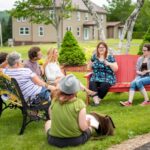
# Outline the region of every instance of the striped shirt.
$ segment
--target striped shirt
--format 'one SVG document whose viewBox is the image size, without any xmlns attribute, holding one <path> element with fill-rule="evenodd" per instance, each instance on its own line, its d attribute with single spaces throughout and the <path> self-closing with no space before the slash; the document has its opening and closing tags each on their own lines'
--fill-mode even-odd
<svg viewBox="0 0 150 150">
<path fill-rule="evenodd" d="M 9 75 L 11 77 L 16 79 L 18 83 L 23 95 L 25 100 L 28 100 L 29 97 L 33 97 L 41 92 L 42 86 L 36 85 L 32 80 L 32 79 L 36 74 L 32 72 L 29 68 L 20 68 L 10 69 L 6 68 L 8 69 L 3 69 L 3 73 Z"/>
</svg>

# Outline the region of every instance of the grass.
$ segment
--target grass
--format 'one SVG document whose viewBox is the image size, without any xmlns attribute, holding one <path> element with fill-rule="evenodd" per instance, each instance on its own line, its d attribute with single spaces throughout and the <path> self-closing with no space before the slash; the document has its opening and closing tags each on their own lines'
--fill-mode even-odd
<svg viewBox="0 0 150 150">
<path fill-rule="evenodd" d="M 118 102 L 122 100 L 127 100 L 128 96 L 128 93 L 109 93 L 102 102 L 99 107 L 95 107 L 87 106 L 87 112 L 96 111 L 101 113 L 110 115 L 113 119 L 116 126 L 115 132 L 115 136 L 106 137 L 101 140 L 90 140 L 85 144 L 77 147 L 73 147 L 63 148 L 66 150 L 79 150 L 77 149 L 84 150 L 104 150 L 114 144 L 117 144 L 127 139 L 135 137 L 136 135 L 140 135 L 145 133 L 150 132 L 150 118 L 148 114 L 150 114 L 150 110 L 148 106 L 143 107 L 139 105 L 143 100 L 143 97 L 137 92 L 135 96 L 134 105 L 133 107 L 127 108 L 121 107 Z M 26 129 L 24 134 L 20 136 L 18 135 L 22 120 L 22 116 L 20 110 L 16 110 L 6 109 L 3 113 L 0 119 L 0 149 L 10 150 L 21 150 L 19 149 L 28 150 L 47 150 L 51 149 L 55 150 L 60 149 L 55 147 L 48 145 L 46 140 L 46 136 L 44 132 L 44 122 L 34 122 L 28 125 Z M 73 73 L 85 84 L 86 81 L 83 77 L 84 73 Z M 79 92 L 77 96 L 85 100 L 85 93 Z"/>
<path fill-rule="evenodd" d="M 99 107 L 95 107 L 87 106 L 87 112 L 96 111 L 101 113 L 110 115 L 112 117 L 116 127 L 114 136 L 106 137 L 101 140 L 90 140 L 85 144 L 77 147 L 73 147 L 63 148 L 66 150 L 79 150 L 77 149 L 84 150 L 104 150 L 113 145 L 134 137 L 137 135 L 139 135 L 150 132 L 150 116 L 149 118 L 150 111 L 149 106 L 142 107 L 138 105 L 143 101 L 143 97 L 137 92 L 134 99 L 134 106 L 129 108 L 124 108 L 119 105 L 119 101 L 123 100 L 127 100 L 128 97 L 128 93 L 109 93 L 102 102 Z M 16 110 L 6 109 L 0 118 L 0 150 L 31 150 L 55 150 L 60 149 L 49 145 L 48 145 L 46 140 L 46 136 L 44 132 L 44 122 L 34 122 L 28 125 L 26 129 L 24 134 L 20 136 L 18 134 L 21 126 L 22 120 L 22 116 L 20 110 Z M 22 53 L 23 58 L 27 58 L 27 50 L 32 46 L 17 46 L 19 47 L 9 48 L 5 47 L 0 49 L 0 51 L 4 51 L 9 52 L 15 50 Z M 86 55 L 89 57 L 92 51 L 97 43 L 97 41 L 80 43 L 83 48 L 85 48 L 90 51 Z M 133 40 L 131 49 L 130 54 L 136 54 L 138 50 L 138 46 L 141 42 L 141 40 Z M 82 83 L 86 85 L 86 81 L 83 77 L 85 73 L 73 73 L 78 77 Z M 47 48 L 53 46 L 57 46 L 54 44 L 49 45 L 40 45 L 45 55 Z M 115 46 L 119 42 L 116 40 L 109 40 L 107 44 L 111 46 Z M 79 92 L 77 96 L 85 100 L 85 93 Z"/>
<path fill-rule="evenodd" d="M 87 60 L 90 60 L 92 53 L 95 49 L 97 44 L 100 42 L 98 41 L 83 41 L 85 42 L 80 42 L 79 44 L 83 49 L 85 52 Z M 31 45 L 27 45 L 29 46 L 22 46 L 6 47 L 2 47 L 1 46 L 0 51 L 4 51 L 9 53 L 13 51 L 16 51 L 22 54 L 23 58 L 23 59 L 27 59 L 27 51 L 30 49 Z M 129 52 L 131 54 L 137 54 L 139 47 L 140 43 L 141 45 L 142 40 L 137 39 L 133 39 L 131 44 L 131 48 Z M 108 39 L 107 42 L 109 47 L 116 50 L 118 49 L 118 46 L 119 40 L 115 39 Z M 42 51 L 44 56 L 46 56 L 46 52 L 48 48 L 52 47 L 56 47 L 56 44 L 38 44 L 40 45 L 36 45 L 40 47 Z M 126 48 L 123 48 L 123 52 L 125 51 L 124 49 Z M 125 43 L 124 41 L 124 47 L 125 45 L 126 41 Z"/>
</svg>

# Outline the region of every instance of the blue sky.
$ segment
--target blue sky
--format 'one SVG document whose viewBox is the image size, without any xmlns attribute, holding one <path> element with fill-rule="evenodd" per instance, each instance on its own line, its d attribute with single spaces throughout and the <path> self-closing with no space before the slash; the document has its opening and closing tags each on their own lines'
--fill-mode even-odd
<svg viewBox="0 0 150 150">
<path fill-rule="evenodd" d="M 16 0 L 0 0 L 0 11 L 4 10 L 8 10 L 12 8 L 14 3 Z M 105 0 L 90 0 L 92 1 L 98 5 L 102 6 L 103 4 L 107 4 L 107 1 Z"/>
</svg>

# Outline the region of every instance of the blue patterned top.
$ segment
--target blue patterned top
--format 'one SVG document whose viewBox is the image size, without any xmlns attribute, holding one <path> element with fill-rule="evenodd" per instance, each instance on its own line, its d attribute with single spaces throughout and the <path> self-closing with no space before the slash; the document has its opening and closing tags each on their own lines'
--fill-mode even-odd
<svg viewBox="0 0 150 150">
<path fill-rule="evenodd" d="M 112 85 L 114 85 L 116 82 L 116 77 L 113 71 L 110 67 L 105 65 L 103 61 L 101 61 L 97 58 L 95 54 L 94 54 L 91 59 L 91 60 L 93 63 L 92 67 L 93 73 L 91 78 L 90 81 L 99 82 L 106 82 Z M 108 55 L 106 59 L 109 62 L 116 62 L 114 57 L 112 55 Z"/>
</svg>

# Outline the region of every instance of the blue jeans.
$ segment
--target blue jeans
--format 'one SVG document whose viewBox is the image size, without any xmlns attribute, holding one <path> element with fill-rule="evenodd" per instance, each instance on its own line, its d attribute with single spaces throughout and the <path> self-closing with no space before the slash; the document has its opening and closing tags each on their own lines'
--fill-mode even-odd
<svg viewBox="0 0 150 150">
<path fill-rule="evenodd" d="M 137 77 L 132 81 L 130 86 L 130 90 L 135 91 L 137 89 L 141 91 L 142 90 L 143 90 L 145 85 L 149 85 L 150 83 L 150 76 L 139 76 Z"/>
<path fill-rule="evenodd" d="M 43 87 L 42 87 L 41 91 L 38 95 L 41 97 L 45 100 L 46 100 L 50 102 L 51 98 L 50 97 L 50 92 L 47 88 Z"/>
</svg>

